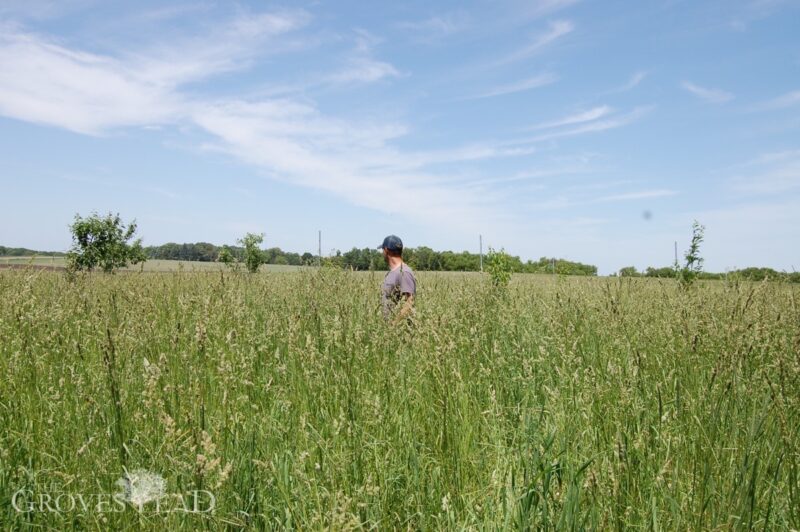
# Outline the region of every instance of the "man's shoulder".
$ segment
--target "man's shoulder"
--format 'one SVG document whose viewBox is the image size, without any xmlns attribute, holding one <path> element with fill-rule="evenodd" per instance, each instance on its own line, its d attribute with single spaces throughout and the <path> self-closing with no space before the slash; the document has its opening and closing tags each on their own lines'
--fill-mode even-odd
<svg viewBox="0 0 800 532">
<path fill-rule="evenodd" d="M 404 263 L 396 268 L 387 272 L 384 279 L 388 282 L 395 282 L 401 280 L 404 276 L 409 275 L 415 278 L 415 274 L 414 270 Z"/>
<path fill-rule="evenodd" d="M 398 276 L 409 275 L 413 278 L 415 278 L 415 273 L 413 269 L 406 264 L 404 263 L 401 267 L 397 268 L 397 274 Z"/>
</svg>

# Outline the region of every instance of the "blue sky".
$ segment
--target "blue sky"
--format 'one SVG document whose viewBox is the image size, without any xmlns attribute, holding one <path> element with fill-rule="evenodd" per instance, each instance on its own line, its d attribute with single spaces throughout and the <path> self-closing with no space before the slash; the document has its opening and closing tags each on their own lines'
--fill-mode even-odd
<svg viewBox="0 0 800 532">
<path fill-rule="evenodd" d="M 788 0 L 668 0 L 643 2 L 556 0 L 449 2 L 148 2 L 5 0 L 0 4 L 0 244 L 62 251 L 71 244 L 67 226 L 76 212 L 113 211 L 138 222 L 145 244 L 197 241 L 232 243 L 246 231 L 266 232 L 266 245 L 299 252 L 316 250 L 317 229 L 323 230 L 323 251 L 377 245 L 387 233 L 399 234 L 408 246 L 477 251 L 478 240 L 526 258 L 557 256 L 595 264 L 606 274 L 625 266 L 670 265 L 675 241 L 685 250 L 694 218 L 706 225 L 706 268 L 715 271 L 760 264 L 790 271 L 800 266 L 800 2 Z"/>
</svg>

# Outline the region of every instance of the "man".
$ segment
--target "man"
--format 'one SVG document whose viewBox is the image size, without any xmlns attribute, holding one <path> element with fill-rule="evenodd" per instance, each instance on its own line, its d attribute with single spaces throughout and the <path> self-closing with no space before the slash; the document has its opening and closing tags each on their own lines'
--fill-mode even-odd
<svg viewBox="0 0 800 532">
<path fill-rule="evenodd" d="M 416 289 L 416 281 L 413 271 L 402 259 L 403 244 L 400 238 L 394 235 L 388 235 L 377 249 L 382 249 L 384 258 L 390 269 L 383 280 L 381 300 L 384 318 L 388 320 L 394 316 L 391 323 L 396 324 L 405 319 L 410 319 L 413 314 L 413 306 Z"/>
</svg>

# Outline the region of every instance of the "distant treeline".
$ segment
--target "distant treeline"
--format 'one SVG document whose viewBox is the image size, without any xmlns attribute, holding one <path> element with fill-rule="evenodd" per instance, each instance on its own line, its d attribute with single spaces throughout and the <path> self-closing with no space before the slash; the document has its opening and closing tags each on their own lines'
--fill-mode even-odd
<svg viewBox="0 0 800 532">
<path fill-rule="evenodd" d="M 212 262 L 217 261 L 221 250 L 225 248 L 240 262 L 244 256 L 244 248 L 239 246 L 217 246 L 213 244 L 204 242 L 186 243 L 182 244 L 170 243 L 158 246 L 151 246 L 143 247 L 148 259 L 176 260 L 187 261 Z M 315 256 L 309 253 L 300 254 L 291 252 L 284 252 L 279 248 L 275 247 L 263 250 L 267 264 L 294 265 L 298 266 L 314 264 L 316 260 Z"/>
<path fill-rule="evenodd" d="M 65 256 L 65 252 L 47 252 L 37 251 L 25 248 L 15 248 L 0 246 L 0 256 L 12 257 L 29 256 L 54 256 L 56 257 Z"/>
<path fill-rule="evenodd" d="M 408 248 L 404 250 L 404 260 L 415 269 L 429 271 L 480 271 L 480 255 L 468 252 L 436 251 L 428 247 L 422 246 L 417 248 Z M 157 259 L 212 262 L 217 260 L 220 251 L 226 247 L 235 258 L 242 260 L 244 249 L 238 246 L 218 246 L 207 242 L 179 244 L 172 243 L 144 248 L 148 258 Z M 568 275 L 597 275 L 596 266 L 560 259 L 542 258 L 537 261 L 524 261 L 515 256 L 510 259 L 513 272 L 540 273 L 556 273 Z M 386 270 L 386 265 L 380 250 L 367 248 L 354 248 L 347 252 L 336 251 L 330 256 L 322 257 L 322 264 L 358 270 Z M 308 252 L 301 254 L 285 251 L 275 247 L 264 250 L 266 264 L 291 265 L 314 265 L 318 263 L 318 257 Z"/>
<path fill-rule="evenodd" d="M 436 251 L 427 246 L 404 249 L 403 259 L 413 268 L 424 271 L 480 271 L 480 255 L 468 252 Z M 204 242 L 179 244 L 172 243 L 144 248 L 147 258 L 154 259 L 208 262 L 217 261 L 221 250 L 226 247 L 236 259 L 242 260 L 244 249 L 238 246 L 219 246 Z M 512 271 L 518 273 L 555 273 L 565 275 L 596 276 L 598 271 L 596 266 L 560 259 L 543 257 L 536 261 L 524 261 L 513 255 L 510 259 Z M 381 251 L 369 248 L 354 248 L 346 252 L 336 251 L 330 256 L 322 257 L 321 263 L 325 265 L 357 270 L 387 270 Z M 710 280 L 737 278 L 753 281 L 768 279 L 800 283 L 800 272 L 781 272 L 765 267 L 751 267 L 724 273 L 701 272 L 697 278 Z M 277 247 L 263 250 L 266 264 L 283 265 L 315 265 L 319 262 L 316 254 L 286 252 Z M 648 267 L 642 272 L 631 266 L 620 269 L 618 275 L 624 277 L 641 277 L 672 278 L 677 275 L 673 267 Z M 65 256 L 64 252 L 45 252 L 28 249 L 0 246 L 0 256 L 12 257 L 25 256 Z"/>
<path fill-rule="evenodd" d="M 702 272 L 698 274 L 698 279 L 716 280 L 738 278 L 749 281 L 778 280 L 786 281 L 796 283 L 800 283 L 800 272 L 780 272 L 771 268 L 763 267 L 751 267 L 735 270 L 725 273 Z M 619 270 L 619 275 L 623 277 L 642 277 L 673 278 L 677 275 L 674 267 L 664 267 L 658 268 L 648 267 L 642 272 L 638 271 L 635 267 L 626 267 Z"/>
<path fill-rule="evenodd" d="M 416 248 L 408 248 L 403 251 L 403 259 L 413 268 L 425 271 L 480 271 L 480 255 L 468 252 L 436 251 L 428 247 L 421 246 Z M 537 261 L 528 260 L 524 262 L 517 256 L 511 256 L 509 260 L 512 271 L 519 273 L 557 273 L 567 275 L 581 275 L 592 276 L 597 275 L 597 267 L 567 260 L 543 257 Z M 335 255 L 326 259 L 336 265 L 357 270 L 387 269 L 381 251 L 367 248 L 361 249 L 354 248 L 347 252 Z"/>
</svg>

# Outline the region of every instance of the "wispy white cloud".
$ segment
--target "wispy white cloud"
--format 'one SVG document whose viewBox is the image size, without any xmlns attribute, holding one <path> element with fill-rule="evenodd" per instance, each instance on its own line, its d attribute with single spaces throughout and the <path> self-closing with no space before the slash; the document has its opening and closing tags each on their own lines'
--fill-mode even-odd
<svg viewBox="0 0 800 532">
<path fill-rule="evenodd" d="M 212 5 L 208 2 L 196 2 L 192 3 L 185 3 L 173 5 L 160 6 L 155 8 L 143 11 L 137 15 L 137 18 L 151 23 L 156 22 L 161 22 L 171 20 L 191 14 L 201 12 L 205 12 L 211 9 Z"/>
<path fill-rule="evenodd" d="M 302 26 L 307 18 L 303 13 L 267 13 L 256 16 L 240 16 L 221 26 L 210 39 L 191 38 L 170 45 L 158 44 L 138 53 L 121 56 L 104 55 L 71 49 L 49 38 L 10 26 L 5 27 L 0 37 L 0 70 L 4 74 L 0 82 L 0 114 L 22 120 L 61 127 L 84 134 L 99 135 L 117 127 L 132 126 L 150 126 L 174 122 L 186 114 L 187 100 L 180 92 L 181 85 L 245 66 L 252 57 L 252 50 L 267 40 Z"/>
<path fill-rule="evenodd" d="M 486 3 L 487 9 L 482 15 L 484 20 L 492 16 L 498 17 L 498 21 L 501 26 L 505 28 L 528 26 L 533 21 L 551 17 L 560 11 L 563 11 L 580 2 L 580 0 L 511 0 L 506 5 L 510 9 L 498 9 L 498 3 Z"/>
<path fill-rule="evenodd" d="M 354 51 L 347 57 L 345 67 L 327 78 L 328 82 L 336 84 L 370 83 L 393 77 L 400 77 L 400 73 L 394 66 L 387 62 L 378 60 L 373 57 L 373 50 L 380 43 L 380 39 L 367 31 L 359 29 L 356 33 L 356 45 Z"/>
<path fill-rule="evenodd" d="M 796 90 L 782 95 L 770 100 L 761 103 L 754 106 L 753 110 L 775 110 L 788 108 L 800 104 L 800 90 Z"/>
<path fill-rule="evenodd" d="M 605 190 L 631 184 L 635 184 L 635 181 L 626 179 L 627 180 L 617 180 L 597 182 L 587 183 L 566 187 L 564 190 L 568 192 L 572 192 L 577 191 L 581 192 L 592 191 Z"/>
<path fill-rule="evenodd" d="M 794 160 L 800 160 L 800 149 L 783 150 L 785 151 L 763 153 L 750 161 L 745 164 L 750 165 L 771 164 Z"/>
<path fill-rule="evenodd" d="M 558 167 L 544 168 L 515 173 L 511 175 L 503 175 L 491 177 L 485 177 L 480 179 L 468 181 L 464 184 L 467 186 L 482 186 L 489 185 L 493 186 L 501 184 L 513 184 L 523 182 L 536 181 L 559 176 L 572 175 L 572 176 L 589 173 L 591 170 L 584 165 L 566 164 Z M 537 188 L 545 188 L 542 185 Z"/>
<path fill-rule="evenodd" d="M 465 162 L 514 157 L 529 155 L 537 151 L 536 146 L 504 147 L 502 143 L 492 142 L 483 142 L 481 143 L 474 143 L 452 149 L 432 150 L 420 152 L 414 152 L 399 154 L 397 168 L 408 168 L 413 169 L 429 167 L 433 165 L 458 162 Z"/>
<path fill-rule="evenodd" d="M 540 125 L 539 129 L 546 129 L 541 133 L 532 137 L 522 137 L 506 143 L 506 145 L 535 144 L 556 139 L 610 130 L 628 125 L 638 120 L 653 110 L 652 106 L 636 107 L 629 112 L 609 114 L 610 110 L 601 107 L 546 124 Z"/>
<path fill-rule="evenodd" d="M 710 103 L 719 104 L 728 102 L 734 98 L 734 94 L 718 89 L 708 88 L 702 87 L 688 81 L 682 81 L 681 87 L 692 94 Z"/>
<path fill-rule="evenodd" d="M 232 99 L 223 101 L 195 93 L 190 97 L 181 91 L 183 84 L 240 66 L 240 61 L 249 61 L 249 56 L 240 55 L 238 45 L 195 52 L 208 62 L 191 57 L 167 70 L 162 58 L 143 53 L 121 57 L 88 53 L 66 47 L 36 34 L 17 32 L 4 34 L 0 41 L 0 68 L 6 75 L 0 78 L 0 113 L 17 119 L 50 125 L 93 136 L 129 126 L 154 127 L 161 125 L 199 128 L 210 136 L 204 148 L 222 151 L 261 170 L 265 175 L 300 186 L 326 191 L 357 205 L 437 223 L 456 223 L 456 219 L 491 219 L 491 193 L 461 190 L 446 185 L 422 168 L 444 162 L 463 161 L 530 153 L 534 148 L 479 145 L 429 152 L 407 152 L 389 146 L 391 140 L 406 133 L 404 125 L 335 119 L 320 112 L 314 105 L 291 97 L 253 100 Z M 295 26 L 276 19 L 262 18 L 244 25 L 233 23 L 239 33 L 256 38 L 292 30 Z M 366 73 L 339 80 L 373 80 L 386 74 L 386 67 L 377 67 L 377 73 L 361 64 Z M 359 41 L 356 53 L 366 57 L 374 43 L 365 38 Z"/>
<path fill-rule="evenodd" d="M 415 36 L 427 39 L 451 35 L 467 29 L 470 25 L 469 17 L 463 11 L 456 11 L 427 18 L 423 20 L 401 22 L 396 26 L 402 29 L 414 33 Z"/>
<path fill-rule="evenodd" d="M 599 203 L 610 202 L 634 200 L 665 197 L 677 195 L 677 191 L 669 189 L 654 189 L 652 190 L 646 190 L 610 195 L 600 197 L 593 200 Z"/>
<path fill-rule="evenodd" d="M 392 65 L 388 63 L 367 57 L 355 57 L 348 60 L 348 65 L 342 70 L 330 76 L 329 79 L 331 82 L 344 84 L 355 83 L 371 83 L 386 78 L 396 77 L 400 76 L 400 72 Z"/>
<path fill-rule="evenodd" d="M 487 98 L 526 91 L 545 86 L 554 83 L 559 80 L 558 76 L 552 73 L 546 73 L 512 83 L 494 87 L 486 91 L 466 98 L 467 99 L 478 99 Z"/>
<path fill-rule="evenodd" d="M 613 109 L 607 105 L 603 105 L 581 112 L 567 116 L 557 120 L 534 125 L 526 128 L 528 130 L 535 130 L 555 128 L 567 125 L 571 125 L 594 121 L 613 113 Z"/>
<path fill-rule="evenodd" d="M 488 205 L 480 195 L 450 187 L 441 186 L 425 172 L 408 172 L 394 168 L 391 164 L 381 168 L 377 163 L 384 159 L 390 163 L 396 159 L 395 153 L 385 142 L 397 134 L 396 128 L 367 128 L 326 118 L 310 108 L 299 106 L 252 104 L 245 102 L 230 102 L 226 104 L 213 104 L 197 109 L 194 119 L 196 123 L 216 139 L 207 147 L 223 151 L 261 169 L 273 178 L 324 191 L 358 205 L 386 212 L 403 214 L 414 219 L 451 225 L 457 220 L 478 214 L 489 215 Z"/>
<path fill-rule="evenodd" d="M 600 196 L 590 196 L 571 198 L 563 194 L 560 194 L 532 205 L 531 208 L 538 210 L 557 210 L 598 204 L 624 202 L 651 199 L 671 197 L 676 195 L 680 192 L 670 189 L 647 189 L 623 193 Z"/>
<path fill-rule="evenodd" d="M 596 120 L 558 131 L 547 132 L 537 137 L 537 141 L 551 140 L 556 138 L 565 137 L 614 129 L 628 125 L 634 122 L 648 113 L 653 107 L 639 107 L 627 113 L 616 115 L 604 120 Z"/>
<path fill-rule="evenodd" d="M 81 133 L 97 135 L 112 127 L 159 124 L 175 119 L 182 104 L 161 80 L 146 79 L 128 64 L 110 57 L 70 50 L 51 41 L 32 34 L 20 33 L 4 33 L 0 39 L 0 70 L 3 74 L 0 84 L 0 113 L 6 116 L 36 123 L 53 125 Z"/>
<path fill-rule="evenodd" d="M 496 186 L 501 183 L 509 184 L 534 178 L 590 171 L 585 166 L 553 168 L 502 178 L 457 179 L 451 183 L 440 174 L 429 172 L 432 165 L 532 153 L 537 148 L 530 144 L 505 145 L 501 142 L 476 144 L 453 149 L 424 152 L 400 151 L 390 145 L 391 140 L 406 132 L 401 126 L 366 130 L 364 125 L 338 121 L 322 115 L 311 107 L 283 102 L 253 104 L 239 101 L 213 105 L 197 110 L 196 123 L 215 138 L 208 148 L 222 151 L 261 169 L 269 176 L 295 184 L 325 191 L 359 205 L 386 212 L 402 214 L 416 220 L 449 227 L 476 219 L 489 224 L 506 216 L 497 207 L 508 195 Z M 660 189 L 566 202 L 565 206 L 661 197 L 673 193 Z M 593 130 L 619 126 L 632 119 L 630 113 L 619 116 L 613 123 L 594 125 Z M 548 208 L 557 208 L 560 204 L 557 197 Z M 564 134 L 580 134 L 571 128 Z"/>
<path fill-rule="evenodd" d="M 623 91 L 631 90 L 640 84 L 644 80 L 647 75 L 647 71 L 639 71 L 633 74 L 629 80 L 621 89 Z"/>
<path fill-rule="evenodd" d="M 641 112 L 617 113 L 605 108 L 577 118 L 563 119 L 532 138 L 475 142 L 447 149 L 414 151 L 401 147 L 395 140 L 409 133 L 407 125 L 385 120 L 338 119 L 321 111 L 317 105 L 288 89 L 282 98 L 274 96 L 220 98 L 189 90 L 188 84 L 253 65 L 266 52 L 280 46 L 280 39 L 309 23 L 306 13 L 278 12 L 232 19 L 218 29 L 213 40 L 190 37 L 145 46 L 136 53 L 89 53 L 35 33 L 17 30 L 0 35 L 0 114 L 27 121 L 51 125 L 84 134 L 100 135 L 125 127 L 178 127 L 200 133 L 208 139 L 201 148 L 221 152 L 254 167 L 270 178 L 329 193 L 353 204 L 463 231 L 470 231 L 510 215 L 500 208 L 504 192 L 492 189 L 492 183 L 473 180 L 469 187 L 439 166 L 498 158 L 520 157 L 536 153 L 540 144 L 550 139 L 615 128 L 637 119 Z M 400 75 L 395 67 L 372 57 L 380 41 L 365 32 L 356 34 L 356 45 L 345 58 L 345 69 L 319 78 L 334 83 L 371 82 Z M 528 90 L 555 80 L 548 74 L 492 89 L 484 97 Z M 535 41 L 543 46 L 564 34 L 566 26 L 555 23 L 548 34 Z M 149 191 L 168 196 L 166 188 Z"/>
<path fill-rule="evenodd" d="M 525 23 L 531 20 L 538 19 L 548 16 L 577 4 L 580 0 L 523 0 L 515 3 L 513 11 L 516 21 L 520 23 Z"/>
<path fill-rule="evenodd" d="M 626 83 L 620 86 L 610 90 L 604 94 L 611 94 L 625 92 L 632 90 L 636 87 L 647 77 L 648 73 L 645 71 L 638 71 L 632 75 Z"/>
<path fill-rule="evenodd" d="M 139 53 L 126 57 L 142 78 L 174 86 L 205 79 L 213 75 L 248 68 L 256 58 L 280 52 L 284 43 L 279 38 L 298 30 L 308 24 L 310 17 L 305 11 L 277 11 L 279 12 L 249 13 L 241 14 L 219 25 L 209 34 L 173 38 L 167 41 L 151 45 Z"/>
<path fill-rule="evenodd" d="M 738 7 L 736 5 L 729 22 L 730 27 L 737 31 L 746 31 L 751 23 L 767 18 L 787 8 L 797 8 L 800 4 L 795 0 L 748 0 Z"/>
<path fill-rule="evenodd" d="M 549 23 L 547 30 L 534 36 L 532 40 L 524 46 L 500 59 L 495 63 L 498 65 L 503 65 L 523 60 L 536 54 L 560 38 L 574 31 L 574 24 L 568 20 L 557 20 Z"/>
<path fill-rule="evenodd" d="M 745 164 L 743 170 L 730 178 L 732 190 L 748 196 L 784 194 L 790 192 L 800 191 L 800 150 L 787 150 L 780 152 L 766 153 Z"/>
</svg>

